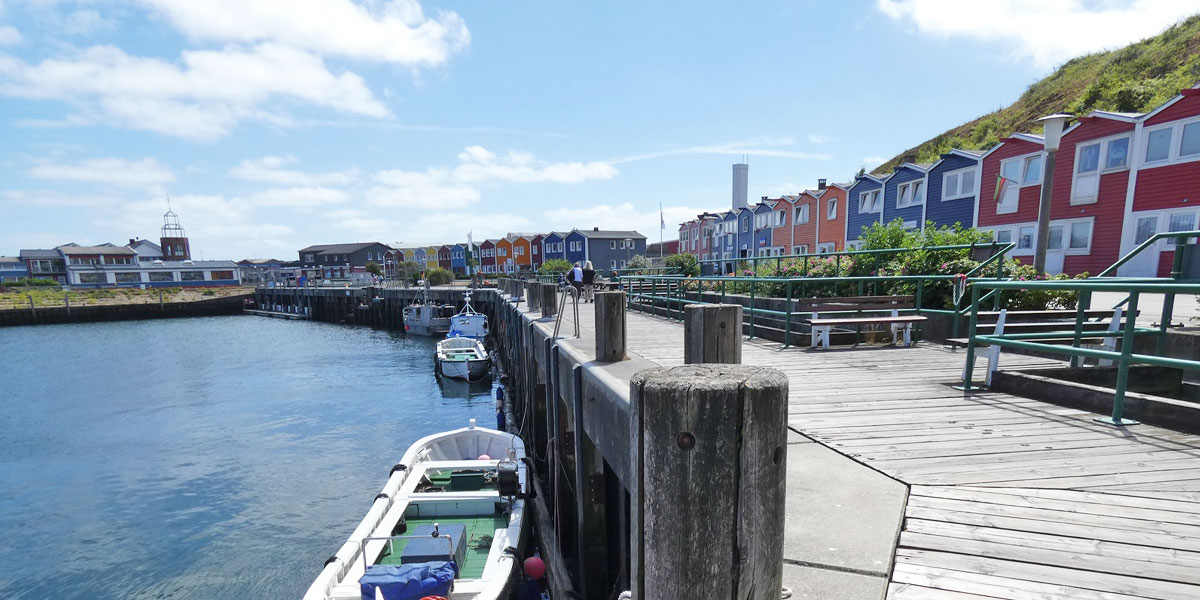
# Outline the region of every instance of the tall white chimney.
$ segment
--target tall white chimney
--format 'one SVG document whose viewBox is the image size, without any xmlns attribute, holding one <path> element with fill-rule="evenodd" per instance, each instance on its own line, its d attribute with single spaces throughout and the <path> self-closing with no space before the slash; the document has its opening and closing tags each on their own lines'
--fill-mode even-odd
<svg viewBox="0 0 1200 600">
<path fill-rule="evenodd" d="M 732 190 L 732 209 L 735 210 L 742 208 L 748 207 L 748 169 L 749 165 L 745 163 L 737 163 L 732 166 L 733 171 Z"/>
</svg>

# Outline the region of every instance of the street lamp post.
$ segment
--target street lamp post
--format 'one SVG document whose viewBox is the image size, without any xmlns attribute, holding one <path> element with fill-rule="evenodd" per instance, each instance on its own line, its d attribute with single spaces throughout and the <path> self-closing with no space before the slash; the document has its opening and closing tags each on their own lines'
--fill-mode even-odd
<svg viewBox="0 0 1200 600">
<path fill-rule="evenodd" d="M 1037 119 L 1044 124 L 1044 146 L 1046 153 L 1043 163 L 1043 170 L 1037 227 L 1037 237 L 1034 258 L 1034 269 L 1038 275 L 1045 275 L 1045 266 L 1049 237 L 1049 226 L 1051 210 L 1052 191 L 1056 152 L 1059 147 L 1064 126 L 1074 116 L 1067 113 L 1058 113 Z"/>
</svg>

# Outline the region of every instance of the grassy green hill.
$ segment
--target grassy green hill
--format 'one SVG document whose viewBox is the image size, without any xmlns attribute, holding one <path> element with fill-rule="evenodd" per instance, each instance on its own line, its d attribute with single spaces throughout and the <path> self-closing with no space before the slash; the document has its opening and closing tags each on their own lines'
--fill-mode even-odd
<svg viewBox="0 0 1200 600">
<path fill-rule="evenodd" d="M 1179 90 L 1200 83 L 1200 14 L 1171 27 L 1159 35 L 1116 50 L 1087 55 L 1070 60 L 1047 77 L 1033 84 L 1011 105 L 954 128 L 903 152 L 871 172 L 890 172 L 906 155 L 916 155 L 918 162 L 934 162 L 943 153 L 953 148 L 986 149 L 998 142 L 999 138 L 1014 132 L 1040 133 L 1041 127 L 1034 121 L 1039 117 L 1062 111 L 1083 115 L 1093 110 L 1128 112 L 1148 111 L 1177 94 Z"/>
</svg>

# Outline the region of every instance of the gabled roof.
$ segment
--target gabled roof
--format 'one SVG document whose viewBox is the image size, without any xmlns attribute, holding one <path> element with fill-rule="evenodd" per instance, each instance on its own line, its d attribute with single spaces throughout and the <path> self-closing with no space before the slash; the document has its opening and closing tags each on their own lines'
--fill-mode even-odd
<svg viewBox="0 0 1200 600">
<path fill-rule="evenodd" d="M 72 245 L 70 246 L 63 246 L 58 249 L 65 255 L 87 255 L 96 254 L 119 255 L 133 255 L 137 253 L 131 248 L 121 246 L 104 245 L 96 246 L 84 246 Z"/>
<path fill-rule="evenodd" d="M 137 240 L 132 243 L 126 246 L 135 250 L 140 247 L 146 246 L 157 252 L 161 253 L 161 248 L 159 245 L 147 240 L 141 239 L 143 240 Z"/>
<path fill-rule="evenodd" d="M 0 263 L 13 263 L 20 264 L 24 262 L 20 257 L 14 257 L 0 256 Z"/>
<path fill-rule="evenodd" d="M 299 251 L 305 253 L 328 254 L 349 254 L 377 245 L 387 246 L 379 242 L 368 242 L 364 243 L 331 244 L 325 245 L 313 245 L 302 249 Z"/>
<path fill-rule="evenodd" d="M 624 239 L 629 238 L 646 239 L 645 236 L 636 231 L 606 230 L 600 230 L 594 229 L 592 230 L 576 230 L 587 238 L 604 239 Z"/>
<path fill-rule="evenodd" d="M 941 154 L 941 158 L 929 167 L 929 171 L 936 169 L 941 163 L 950 158 L 956 156 L 979 162 L 985 152 L 980 150 L 964 150 L 955 148 L 946 153 Z"/>
<path fill-rule="evenodd" d="M 24 260 L 35 259 L 61 259 L 64 257 L 58 249 L 23 249 L 19 251 L 19 257 Z"/>
<path fill-rule="evenodd" d="M 1000 142 L 995 145 L 991 148 L 987 150 L 979 157 L 981 161 L 1009 141 L 1018 140 L 1040 145 L 1044 145 L 1044 136 L 1028 133 L 1013 133 L 1006 137 L 1000 139 Z"/>
<path fill-rule="evenodd" d="M 1186 97 L 1200 96 L 1200 83 L 1198 83 L 1190 88 L 1181 89 L 1179 94 L 1150 111 L 1145 114 L 1143 118 L 1148 120 L 1169 107 Z"/>
</svg>

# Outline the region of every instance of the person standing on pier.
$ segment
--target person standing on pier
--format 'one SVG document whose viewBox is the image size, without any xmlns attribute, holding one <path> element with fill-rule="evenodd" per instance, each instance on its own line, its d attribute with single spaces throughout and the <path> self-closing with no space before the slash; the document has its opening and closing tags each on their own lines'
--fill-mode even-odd
<svg viewBox="0 0 1200 600">
<path fill-rule="evenodd" d="M 583 272 L 579 262 L 575 262 L 568 278 L 568 282 L 574 289 L 576 298 L 579 298 L 582 291 L 583 281 Z"/>
<path fill-rule="evenodd" d="M 592 302 L 594 297 L 595 270 L 592 263 L 589 259 L 583 266 L 581 279 L 583 287 L 584 298 L 585 302 Z"/>
</svg>

